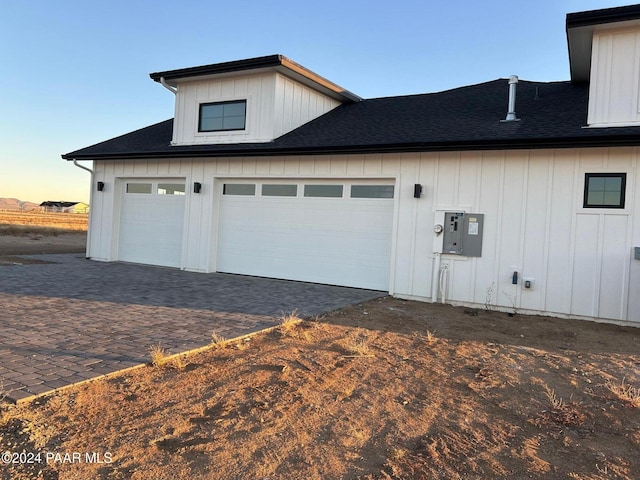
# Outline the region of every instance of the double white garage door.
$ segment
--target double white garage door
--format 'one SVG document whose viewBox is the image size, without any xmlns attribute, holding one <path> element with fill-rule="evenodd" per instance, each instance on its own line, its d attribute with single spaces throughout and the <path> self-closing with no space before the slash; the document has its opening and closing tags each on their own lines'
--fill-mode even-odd
<svg viewBox="0 0 640 480">
<path fill-rule="evenodd" d="M 272 180 L 241 179 L 220 183 L 216 198 L 219 203 L 218 218 L 214 218 L 216 253 L 215 271 L 383 290 L 388 290 L 394 203 L 394 184 L 388 181 Z M 120 260 L 171 266 L 181 266 L 185 194 L 167 194 L 166 185 L 180 185 L 178 179 L 164 182 L 151 182 L 151 194 L 128 193 L 124 188 L 122 203 L 119 254 Z M 139 210 L 136 215 L 128 209 Z"/>
</svg>

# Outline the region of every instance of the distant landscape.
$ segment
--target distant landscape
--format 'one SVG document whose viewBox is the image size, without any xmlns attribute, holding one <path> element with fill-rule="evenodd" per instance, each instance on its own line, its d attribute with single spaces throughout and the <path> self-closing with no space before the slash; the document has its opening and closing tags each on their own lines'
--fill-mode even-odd
<svg viewBox="0 0 640 480">
<path fill-rule="evenodd" d="M 88 214 L 45 212 L 39 204 L 14 198 L 0 198 L 0 235 L 56 234 L 82 232 L 86 232 L 88 223 Z"/>
<path fill-rule="evenodd" d="M 0 211 L 6 210 L 11 211 L 30 211 L 40 209 L 39 204 L 27 201 L 22 201 L 18 199 L 14 198 L 0 198 Z"/>
</svg>

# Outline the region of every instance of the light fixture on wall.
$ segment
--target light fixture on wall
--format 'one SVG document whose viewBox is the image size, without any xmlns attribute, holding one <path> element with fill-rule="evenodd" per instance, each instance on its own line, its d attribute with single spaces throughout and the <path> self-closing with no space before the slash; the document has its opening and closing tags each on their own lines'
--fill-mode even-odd
<svg viewBox="0 0 640 480">
<path fill-rule="evenodd" d="M 414 198 L 420 198 L 422 194 L 423 188 L 424 187 L 420 184 L 414 184 Z"/>
<path fill-rule="evenodd" d="M 194 182 L 194 193 L 198 194 L 200 193 L 202 188 L 202 184 L 199 182 Z"/>
<path fill-rule="evenodd" d="M 98 181 L 97 184 L 97 190 L 101 192 L 104 191 L 105 183 L 101 181 Z"/>
</svg>

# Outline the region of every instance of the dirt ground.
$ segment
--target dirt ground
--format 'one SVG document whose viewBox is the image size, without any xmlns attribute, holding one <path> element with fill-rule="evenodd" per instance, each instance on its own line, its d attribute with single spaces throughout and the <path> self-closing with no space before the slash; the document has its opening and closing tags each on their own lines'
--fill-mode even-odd
<svg viewBox="0 0 640 480">
<path fill-rule="evenodd" d="M 86 232 L 74 232 L 72 233 L 63 233 L 55 235 L 47 235 L 40 233 L 31 233 L 23 235 L 0 235 L 0 264 L 7 261 L 15 262 L 15 258 L 6 259 L 6 257 L 11 255 L 28 254 L 63 253 L 81 253 L 86 251 Z"/>
<path fill-rule="evenodd" d="M 4 211 L 0 213 L 0 264 L 13 263 L 20 261 L 6 256 L 25 254 L 68 253 L 78 253 L 85 252 L 86 248 L 87 227 L 88 219 L 87 215 L 50 213 L 29 213 Z"/>
<path fill-rule="evenodd" d="M 155 359 L 157 364 L 89 383 L 18 406 L 3 405 L 0 421 L 0 476 L 4 479 L 425 479 L 640 479 L 640 329 L 587 322 L 518 315 L 383 298 L 298 323 L 286 322 L 275 330 L 237 341 L 213 342 L 210 349 L 194 355 Z"/>
</svg>

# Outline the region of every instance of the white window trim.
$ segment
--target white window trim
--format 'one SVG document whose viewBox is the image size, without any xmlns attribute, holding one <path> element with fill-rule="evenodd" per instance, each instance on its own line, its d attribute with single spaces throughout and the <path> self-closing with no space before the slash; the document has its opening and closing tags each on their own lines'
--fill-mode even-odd
<svg viewBox="0 0 640 480">
<path fill-rule="evenodd" d="M 576 202 L 578 203 L 576 211 L 576 214 L 589 215 L 631 215 L 631 210 L 630 206 L 633 202 L 633 190 L 632 186 L 633 176 L 633 171 L 628 168 L 587 168 L 579 168 L 579 175 L 580 175 Z M 625 208 L 604 208 L 584 207 L 584 196 L 586 173 L 594 174 L 626 173 Z"/>
<path fill-rule="evenodd" d="M 218 137 L 222 138 L 231 136 L 234 137 L 244 137 L 249 136 L 252 130 L 251 114 L 253 102 L 252 95 L 246 95 L 244 96 L 222 97 L 217 97 L 209 99 L 198 99 L 195 111 L 194 128 L 195 126 L 194 137 L 197 138 L 214 138 Z M 245 120 L 245 128 L 242 130 L 231 130 L 211 131 L 199 132 L 200 118 L 200 105 L 207 104 L 229 102 L 237 102 L 239 101 L 246 101 Z"/>
</svg>

